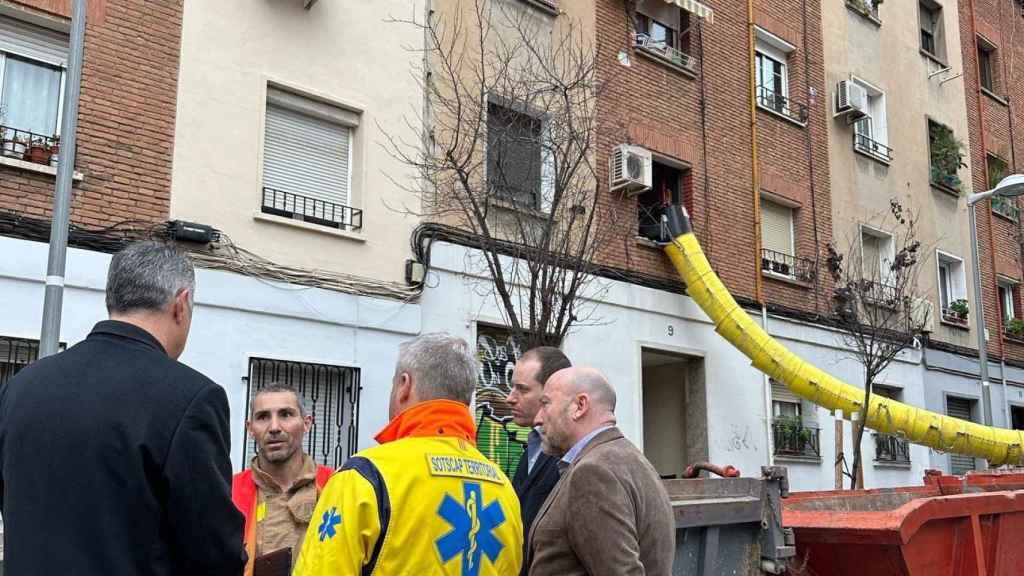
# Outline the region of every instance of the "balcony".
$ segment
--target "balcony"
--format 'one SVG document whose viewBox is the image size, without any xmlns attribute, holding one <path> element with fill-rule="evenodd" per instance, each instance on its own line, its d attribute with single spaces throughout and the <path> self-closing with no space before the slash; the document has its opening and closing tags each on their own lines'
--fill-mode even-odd
<svg viewBox="0 0 1024 576">
<path fill-rule="evenodd" d="M 893 157 L 893 149 L 863 134 L 854 133 L 854 150 L 886 164 L 892 163 Z"/>
<path fill-rule="evenodd" d="M 787 119 L 802 126 L 806 125 L 808 118 L 808 108 L 802 104 L 792 102 L 786 97 L 781 94 L 776 93 L 765 86 L 758 86 L 756 90 L 756 96 L 757 105 L 761 108 L 782 116 Z"/>
<path fill-rule="evenodd" d="M 992 212 L 1015 222 L 1019 220 L 1020 211 L 1013 200 L 1009 198 L 998 196 L 993 196 L 991 202 L 991 206 Z"/>
<path fill-rule="evenodd" d="M 802 458 L 820 460 L 820 431 L 816 426 L 803 422 L 799 417 L 785 418 L 775 418 L 772 423 L 772 435 L 775 456 Z"/>
<path fill-rule="evenodd" d="M 48 136 L 0 125 L 0 156 L 48 166 L 57 164 L 57 155 L 59 151 L 59 138 L 54 135 Z"/>
<path fill-rule="evenodd" d="M 941 320 L 945 323 L 951 324 L 960 327 L 965 328 L 969 328 L 969 313 L 966 308 L 966 304 L 960 305 L 959 302 L 966 302 L 962 300 L 957 300 L 953 304 L 941 308 Z"/>
<path fill-rule="evenodd" d="M 362 227 L 362 211 L 348 206 L 327 201 L 264 187 L 261 209 L 263 213 L 292 219 L 345 231 L 359 231 Z"/>
<path fill-rule="evenodd" d="M 875 462 L 884 464 L 903 465 L 909 466 L 911 461 L 910 459 L 909 444 L 907 440 L 894 436 L 874 433 L 875 445 Z"/>
<path fill-rule="evenodd" d="M 809 284 L 814 282 L 816 278 L 816 270 L 813 260 L 793 256 L 768 249 L 761 249 L 761 271 Z"/>
<path fill-rule="evenodd" d="M 647 34 L 638 33 L 634 35 L 634 47 L 642 50 L 666 62 L 691 73 L 695 73 L 698 59 L 661 41 L 656 41 Z"/>
</svg>

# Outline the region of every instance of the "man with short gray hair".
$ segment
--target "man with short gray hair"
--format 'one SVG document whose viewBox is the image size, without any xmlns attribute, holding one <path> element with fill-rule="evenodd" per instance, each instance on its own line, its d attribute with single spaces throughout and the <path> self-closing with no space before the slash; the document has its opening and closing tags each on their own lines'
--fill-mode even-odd
<svg viewBox="0 0 1024 576">
<path fill-rule="evenodd" d="M 400 346 L 389 403 L 390 423 L 375 437 L 382 445 L 362 451 L 349 459 L 327 485 L 318 503 L 299 555 L 294 576 L 331 576 L 339 574 L 372 574 L 379 576 L 434 574 L 516 575 L 521 570 L 523 534 L 518 500 L 508 477 L 475 448 L 475 425 L 468 407 L 478 378 L 479 363 L 465 340 L 442 333 L 424 334 Z"/>
<path fill-rule="evenodd" d="M 206 377 L 176 361 L 184 349 L 191 324 L 195 275 L 190 259 L 170 245 L 153 242 L 133 243 L 112 257 L 108 273 L 106 302 L 110 320 L 98 322 L 86 339 L 66 351 L 28 365 L 0 391 L 0 508 L 5 518 L 5 571 L 12 574 L 141 575 L 240 575 L 246 560 L 242 544 L 242 517 L 230 499 L 231 465 L 228 403 L 224 390 Z"/>
</svg>

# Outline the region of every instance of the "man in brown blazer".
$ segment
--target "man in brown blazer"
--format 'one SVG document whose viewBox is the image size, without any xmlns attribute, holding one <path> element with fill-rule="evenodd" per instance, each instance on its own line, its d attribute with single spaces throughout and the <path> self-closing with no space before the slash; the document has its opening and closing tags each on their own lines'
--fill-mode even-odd
<svg viewBox="0 0 1024 576">
<path fill-rule="evenodd" d="M 546 384 L 535 423 L 540 427 L 544 452 L 563 455 L 559 465 L 563 470 L 560 480 L 540 510 L 530 532 L 530 576 L 619 575 L 671 576 L 675 548 L 675 524 L 668 495 L 654 468 L 634 445 L 629 442 L 615 426 L 615 393 L 605 378 L 593 368 L 573 367 L 556 372 Z"/>
</svg>

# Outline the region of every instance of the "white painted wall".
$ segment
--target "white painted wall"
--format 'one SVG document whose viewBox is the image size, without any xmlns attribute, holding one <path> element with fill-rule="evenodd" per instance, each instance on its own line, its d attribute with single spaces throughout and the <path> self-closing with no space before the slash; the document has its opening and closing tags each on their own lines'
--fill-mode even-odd
<svg viewBox="0 0 1024 576">
<path fill-rule="evenodd" d="M 645 347 L 702 357 L 705 362 L 710 460 L 716 463 L 736 465 L 745 475 L 758 475 L 761 466 L 769 463 L 769 431 L 766 422 L 763 376 L 749 361 L 716 333 L 704 313 L 688 297 L 619 282 L 602 281 L 603 293 L 596 303 L 595 315 L 601 325 L 578 328 L 568 336 L 563 348 L 574 363 L 594 366 L 606 375 L 618 394 L 618 422 L 625 435 L 642 449 L 644 432 L 640 350 Z M 421 303 L 424 331 L 446 330 L 473 341 L 477 322 L 502 324 L 500 315 L 467 249 L 439 242 L 433 246 L 432 267 Z M 851 383 L 859 383 L 861 370 L 836 340 L 836 333 L 816 326 L 769 316 L 768 330 L 790 348 L 828 372 Z M 829 489 L 834 486 L 834 419 L 825 409 L 818 409 L 815 414 L 821 429 L 821 463 L 807 463 L 778 460 L 776 464 L 788 466 L 793 490 Z M 911 446 L 911 467 L 892 468 L 874 464 L 874 442 L 866 432 L 863 447 L 866 486 L 875 487 L 919 484 L 930 459 L 929 448 Z M 924 379 L 920 350 L 904 352 L 883 375 L 882 383 L 903 387 L 903 400 L 918 406 L 925 406 Z M 853 446 L 850 425 L 845 422 L 846 452 Z"/>
<path fill-rule="evenodd" d="M 356 367 L 360 369 L 362 386 L 358 443 L 360 449 L 374 445 L 372 437 L 387 421 L 387 405 L 398 344 L 420 332 L 420 313 L 418 304 L 368 298 L 311 288 L 283 285 L 225 272 L 199 269 L 197 275 L 196 306 L 188 345 L 180 360 L 211 378 L 226 389 L 231 407 L 232 463 L 237 471 L 241 466 L 246 386 L 241 379 L 248 374 L 248 358 L 254 356 Z M 0 318 L 0 336 L 39 339 L 47 250 L 46 244 L 0 237 L 0 298 L 5 303 Z M 95 323 L 106 318 L 104 290 L 110 255 L 71 248 L 68 254 L 67 275 L 60 340 L 70 346 L 85 338 Z"/>
<path fill-rule="evenodd" d="M 411 172 L 382 148 L 389 135 L 414 145 L 420 140 L 418 119 L 424 96 L 412 73 L 421 56 L 415 49 L 423 43 L 422 33 L 413 26 L 385 22 L 390 17 L 423 20 L 423 3 L 394 0 L 348 2 L 322 1 L 305 11 L 301 0 L 187 0 L 184 5 L 170 212 L 172 217 L 210 224 L 226 232 L 237 244 L 282 264 L 401 282 L 410 234 L 418 220 L 399 212 L 403 209 L 418 210 L 419 200 L 402 187 L 412 185 Z M 328 233 L 330 229 L 313 225 L 301 227 L 259 216 L 261 201 L 263 131 L 268 83 L 357 112 L 361 121 L 353 136 L 352 206 L 363 210 L 363 231 L 346 235 Z"/>
</svg>

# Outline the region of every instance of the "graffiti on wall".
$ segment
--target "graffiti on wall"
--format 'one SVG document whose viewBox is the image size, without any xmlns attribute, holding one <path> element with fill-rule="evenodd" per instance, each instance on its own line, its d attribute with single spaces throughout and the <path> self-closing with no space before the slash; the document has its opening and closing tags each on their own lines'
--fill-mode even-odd
<svg viewBox="0 0 1024 576">
<path fill-rule="evenodd" d="M 511 411 L 505 400 L 511 389 L 511 379 L 514 366 L 522 352 L 521 347 L 506 329 L 482 325 L 477 326 L 477 354 L 482 366 L 476 393 L 476 403 L 477 445 L 481 452 L 501 467 L 510 478 L 514 475 L 528 436 L 529 428 L 517 426 L 512 421 Z"/>
</svg>

